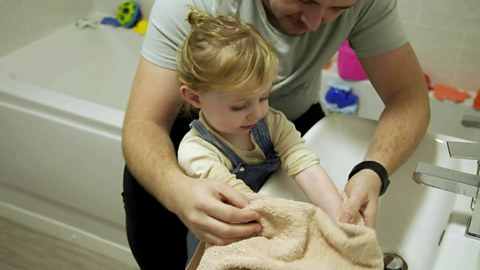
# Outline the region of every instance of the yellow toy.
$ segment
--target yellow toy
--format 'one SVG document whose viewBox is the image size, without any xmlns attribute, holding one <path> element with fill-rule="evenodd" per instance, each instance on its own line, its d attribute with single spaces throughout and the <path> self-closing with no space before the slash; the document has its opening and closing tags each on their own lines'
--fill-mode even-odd
<svg viewBox="0 0 480 270">
<path fill-rule="evenodd" d="M 149 21 L 144 20 L 140 20 L 133 28 L 134 31 L 138 33 L 143 35 L 147 32 L 148 22 Z"/>
</svg>

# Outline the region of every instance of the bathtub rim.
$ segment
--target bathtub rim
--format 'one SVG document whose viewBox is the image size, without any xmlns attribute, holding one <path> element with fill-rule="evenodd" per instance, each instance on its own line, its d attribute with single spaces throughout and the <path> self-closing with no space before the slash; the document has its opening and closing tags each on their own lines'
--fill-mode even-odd
<svg viewBox="0 0 480 270">
<path fill-rule="evenodd" d="M 33 114 L 41 114 L 45 116 L 53 117 L 66 123 L 75 124 L 114 138 L 120 141 L 125 112 L 120 110 L 70 96 L 37 86 L 21 82 L 16 81 L 10 78 L 3 80 L 4 76 L 1 77 L 3 82 L 0 86 L 0 105 L 11 107 L 15 107 L 15 109 L 26 111 Z"/>
</svg>

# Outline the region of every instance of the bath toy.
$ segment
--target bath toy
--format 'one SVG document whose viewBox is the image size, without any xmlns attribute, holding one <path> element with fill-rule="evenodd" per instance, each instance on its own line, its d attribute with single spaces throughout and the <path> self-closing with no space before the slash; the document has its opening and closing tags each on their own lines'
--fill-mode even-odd
<svg viewBox="0 0 480 270">
<path fill-rule="evenodd" d="M 344 79 L 349 80 L 367 80 L 368 78 L 362 66 L 353 49 L 351 48 L 348 40 L 346 40 L 339 49 L 338 54 L 338 68 L 339 76 Z"/>
<path fill-rule="evenodd" d="M 118 7 L 118 10 L 116 16 L 119 23 L 124 27 L 129 28 L 135 25 L 141 17 L 141 12 L 139 6 L 136 2 L 130 1 L 126 2 L 125 2 Z"/>
<path fill-rule="evenodd" d="M 336 113 L 352 115 L 356 115 L 358 110 L 358 104 L 354 104 L 343 108 L 339 108 L 334 105 L 327 102 L 323 96 L 321 99 L 321 100 L 326 110 L 330 113 Z"/>
<path fill-rule="evenodd" d="M 104 17 L 101 22 L 102 25 L 110 25 L 115 27 L 119 27 L 122 25 L 118 22 L 117 18 L 113 17 Z"/>
<path fill-rule="evenodd" d="M 148 21 L 144 20 L 140 20 L 133 28 L 134 31 L 142 35 L 146 33 L 148 25 Z"/>
<path fill-rule="evenodd" d="M 97 24 L 97 22 L 87 19 L 79 19 L 76 23 L 76 27 L 80 29 L 91 28 L 95 29 Z"/>
<path fill-rule="evenodd" d="M 480 109 L 480 89 L 479 89 L 475 98 L 472 106 L 473 106 L 474 109 Z"/>
<path fill-rule="evenodd" d="M 331 60 L 329 60 L 327 64 L 322 68 L 324 69 L 328 69 L 331 65 Z"/>
<path fill-rule="evenodd" d="M 325 98 L 329 103 L 336 104 L 338 108 L 343 108 L 354 104 L 357 102 L 358 98 L 355 94 L 351 93 L 351 86 L 338 83 L 334 81 L 331 81 L 327 84 L 330 88 L 325 97 Z"/>
<path fill-rule="evenodd" d="M 426 74 L 424 74 L 427 84 L 429 90 L 433 90 L 433 86 L 432 88 L 430 77 Z"/>
<path fill-rule="evenodd" d="M 433 84 L 434 97 L 440 100 L 444 100 L 446 99 L 451 100 L 455 102 L 462 102 L 467 99 L 471 97 L 471 95 L 464 91 L 463 92 L 453 87 L 448 87 L 442 84 L 435 84 L 434 86 Z"/>
<path fill-rule="evenodd" d="M 340 113 L 345 114 L 356 115 L 358 108 L 358 96 L 352 93 L 352 87 L 348 85 L 338 83 L 334 81 L 331 81 L 327 84 L 330 88 L 325 96 L 321 98 L 322 103 L 323 103 L 325 108 L 331 113 Z"/>
</svg>

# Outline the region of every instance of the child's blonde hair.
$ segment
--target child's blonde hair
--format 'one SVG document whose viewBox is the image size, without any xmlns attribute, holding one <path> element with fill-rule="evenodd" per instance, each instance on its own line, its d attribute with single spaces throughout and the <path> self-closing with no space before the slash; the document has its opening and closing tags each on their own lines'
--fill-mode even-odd
<svg viewBox="0 0 480 270">
<path fill-rule="evenodd" d="M 255 94 L 273 75 L 276 80 L 278 65 L 278 59 L 274 49 L 251 24 L 242 22 L 231 16 L 220 16 L 215 18 L 210 14 L 200 11 L 192 6 L 188 6 L 191 10 L 186 20 L 191 24 L 191 30 L 182 46 L 177 58 L 178 76 L 180 83 L 188 86 L 198 91 L 214 90 L 224 92 L 236 92 L 249 81 L 254 80 L 254 87 L 246 92 L 242 91 L 241 95 Z"/>
</svg>

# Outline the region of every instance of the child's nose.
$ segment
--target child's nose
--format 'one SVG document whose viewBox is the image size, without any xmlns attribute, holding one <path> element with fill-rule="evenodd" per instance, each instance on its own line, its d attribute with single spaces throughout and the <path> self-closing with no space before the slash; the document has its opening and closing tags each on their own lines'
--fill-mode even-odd
<svg viewBox="0 0 480 270">
<path fill-rule="evenodd" d="M 250 112 L 247 117 L 248 120 L 253 120 L 257 121 L 261 119 L 262 117 L 262 112 L 260 107 L 259 106 L 255 106 Z"/>
</svg>

